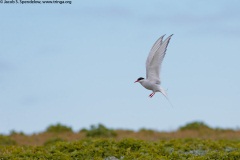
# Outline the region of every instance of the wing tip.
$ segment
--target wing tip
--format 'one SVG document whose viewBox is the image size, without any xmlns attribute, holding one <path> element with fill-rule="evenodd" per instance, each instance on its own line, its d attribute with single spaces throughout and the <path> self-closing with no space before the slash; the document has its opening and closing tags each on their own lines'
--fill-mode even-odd
<svg viewBox="0 0 240 160">
<path fill-rule="evenodd" d="M 170 38 L 175 34 L 172 34 L 168 37 Z"/>
<path fill-rule="evenodd" d="M 167 35 L 165 34 L 161 35 L 163 36 L 160 36 L 159 40 L 161 38 L 163 38 Z M 175 34 L 172 34 L 168 37 L 171 37 Z"/>
<path fill-rule="evenodd" d="M 169 42 L 171 38 L 174 34 L 172 34 L 166 38 L 163 43 L 167 43 L 166 47 L 167 47 Z"/>
</svg>

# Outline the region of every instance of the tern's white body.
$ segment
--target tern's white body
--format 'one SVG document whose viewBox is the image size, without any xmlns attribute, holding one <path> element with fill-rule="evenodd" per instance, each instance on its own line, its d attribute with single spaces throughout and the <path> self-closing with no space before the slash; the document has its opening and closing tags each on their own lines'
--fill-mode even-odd
<svg viewBox="0 0 240 160">
<path fill-rule="evenodd" d="M 137 78 L 139 79 L 134 82 L 139 82 L 142 86 L 149 90 L 152 90 L 153 93 L 148 96 L 152 97 L 155 93 L 156 92 L 161 92 L 167 99 L 167 95 L 165 91 L 160 85 L 161 81 L 160 80 L 160 71 L 162 62 L 166 53 L 167 47 L 172 35 L 171 35 L 163 41 L 163 39 L 164 35 L 163 35 L 156 41 L 151 49 L 147 59 L 146 62 L 146 79 L 142 78 L 143 77 Z"/>
<path fill-rule="evenodd" d="M 166 98 L 167 95 L 164 89 L 159 85 L 147 79 L 146 80 L 144 79 L 138 82 L 144 87 L 149 90 L 152 90 L 153 91 L 153 95 L 149 97 L 152 97 L 155 93 L 156 92 L 161 92 Z"/>
</svg>

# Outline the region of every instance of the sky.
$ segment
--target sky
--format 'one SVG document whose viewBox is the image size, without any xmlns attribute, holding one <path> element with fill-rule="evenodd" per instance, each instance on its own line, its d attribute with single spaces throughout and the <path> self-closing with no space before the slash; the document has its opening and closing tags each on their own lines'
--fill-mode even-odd
<svg viewBox="0 0 240 160">
<path fill-rule="evenodd" d="M 44 131 L 48 125 L 59 123 L 72 127 L 76 131 L 100 123 L 110 128 L 136 130 L 143 128 L 165 131 L 173 131 L 186 124 L 195 121 L 201 121 L 212 127 L 231 128 L 236 129 L 240 127 L 240 71 L 240 38 L 240 1 L 235 0 L 229 1 L 225 0 L 213 1 L 179 0 L 119 1 L 99 1 L 95 0 L 83 1 L 72 0 L 72 4 L 0 4 L 1 23 L 0 52 L 0 133 L 8 133 L 12 130 L 25 132 L 29 134 Z M 152 92 L 133 82 L 140 77 L 145 77 L 145 61 L 152 45 L 163 34 L 169 35 L 174 34 L 170 42 L 161 70 L 161 86 L 167 90 L 173 108 L 159 92 L 152 99 L 147 96 Z"/>
</svg>

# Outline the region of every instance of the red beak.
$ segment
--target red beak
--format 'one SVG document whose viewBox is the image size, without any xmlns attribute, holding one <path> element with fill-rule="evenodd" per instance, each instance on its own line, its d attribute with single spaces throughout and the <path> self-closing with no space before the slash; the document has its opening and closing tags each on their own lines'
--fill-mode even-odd
<svg viewBox="0 0 240 160">
<path fill-rule="evenodd" d="M 134 83 L 138 82 L 138 81 L 137 79 Z"/>
</svg>

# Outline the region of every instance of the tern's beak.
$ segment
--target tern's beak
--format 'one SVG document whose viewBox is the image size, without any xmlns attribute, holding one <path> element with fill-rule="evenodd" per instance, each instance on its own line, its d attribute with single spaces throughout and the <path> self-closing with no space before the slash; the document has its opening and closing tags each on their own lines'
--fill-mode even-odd
<svg viewBox="0 0 240 160">
<path fill-rule="evenodd" d="M 134 83 L 138 82 L 138 81 L 137 79 Z"/>
</svg>

